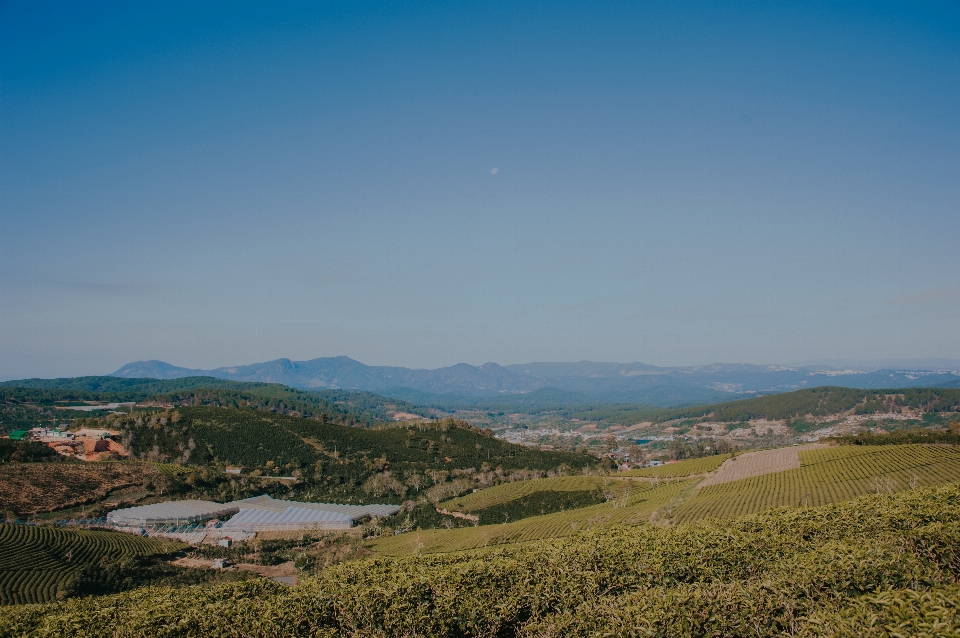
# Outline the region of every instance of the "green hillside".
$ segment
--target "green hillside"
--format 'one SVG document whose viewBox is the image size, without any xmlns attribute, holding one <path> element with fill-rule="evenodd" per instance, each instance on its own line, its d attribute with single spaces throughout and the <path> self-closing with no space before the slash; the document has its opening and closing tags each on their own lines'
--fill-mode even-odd
<svg viewBox="0 0 960 638">
<path fill-rule="evenodd" d="M 516 470 L 554 470 L 561 467 L 576 470 L 598 462 L 588 454 L 543 451 L 498 440 L 489 432 L 452 419 L 372 429 L 357 428 L 281 414 L 226 408 L 190 407 L 151 414 L 116 415 L 95 422 L 122 431 L 120 439 L 135 458 L 194 467 L 225 464 L 242 467 L 246 477 L 292 476 L 298 479 L 297 495 L 305 499 L 333 499 L 354 502 L 399 502 L 440 483 L 449 483 L 454 491 L 472 489 L 482 473 L 491 482 L 502 480 L 504 472 Z"/>
<path fill-rule="evenodd" d="M 437 556 L 364 560 L 332 567 L 292 588 L 261 581 L 204 589 L 148 588 L 111 596 L 73 600 L 62 604 L 6 608 L 0 619 L 0 634 L 158 636 L 258 635 L 263 636 L 558 636 L 636 635 L 652 636 L 952 636 L 960 632 L 960 560 L 960 487 L 955 485 L 913 490 L 897 495 L 870 495 L 855 501 L 815 508 L 776 510 L 754 516 L 671 527 L 626 526 L 577 534 L 571 538 Z"/>
<path fill-rule="evenodd" d="M 79 377 L 60 379 L 29 379 L 0 383 L 0 403 L 4 423 L 36 421 L 36 415 L 23 414 L 25 403 L 50 408 L 63 401 L 148 402 L 182 405 L 209 405 L 227 407 L 238 407 L 327 419 L 332 422 L 366 426 L 392 421 L 391 412 L 401 411 L 429 417 L 428 411 L 400 400 L 390 399 L 368 392 L 350 392 L 337 390 L 303 391 L 277 384 L 237 382 L 207 377 L 188 377 L 174 380 L 130 379 L 111 377 Z M 48 411 L 49 416 L 84 417 L 85 413 L 59 411 L 55 414 Z"/>
<path fill-rule="evenodd" d="M 710 405 L 663 411 L 656 416 L 656 421 L 661 422 L 677 419 L 709 417 L 713 420 L 724 422 L 735 422 L 764 418 L 774 420 L 797 420 L 808 416 L 820 417 L 851 411 L 856 414 L 872 414 L 876 412 L 896 411 L 905 408 L 919 408 L 931 413 L 952 412 L 960 411 L 960 390 L 920 388 L 876 391 L 824 386 L 816 388 Z"/>
<path fill-rule="evenodd" d="M 879 491 L 898 492 L 918 487 L 960 481 L 960 446 L 916 445 L 842 446 L 799 452 L 801 467 L 699 488 L 704 473 L 715 471 L 729 456 L 714 456 L 617 474 L 613 477 L 570 477 L 499 485 L 440 503 L 443 508 L 480 515 L 479 525 L 458 529 L 424 529 L 379 539 L 372 544 L 375 551 L 389 555 L 458 551 L 497 544 L 519 542 L 569 535 L 584 529 L 624 523 L 644 523 L 671 524 L 696 521 L 708 517 L 727 517 L 755 513 L 778 506 L 821 505 L 851 499 Z M 563 490 L 588 489 L 600 490 L 606 501 L 577 508 L 547 509 L 541 514 L 536 507 L 551 500 L 540 498 L 523 512 L 509 506 L 539 492 L 553 492 L 553 502 Z M 748 470 L 752 457 L 748 454 L 731 461 Z M 505 520 L 502 513 L 512 516 Z"/>
<path fill-rule="evenodd" d="M 105 531 L 66 529 L 0 523 L 0 605 L 47 602 L 80 594 L 89 594 L 121 589 L 137 570 L 138 560 L 179 551 L 187 546 L 176 541 L 144 538 L 134 535 Z"/>
</svg>

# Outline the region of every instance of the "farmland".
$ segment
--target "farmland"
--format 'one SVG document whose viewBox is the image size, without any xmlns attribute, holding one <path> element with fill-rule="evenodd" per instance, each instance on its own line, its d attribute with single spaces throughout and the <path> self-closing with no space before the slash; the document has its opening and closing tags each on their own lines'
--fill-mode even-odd
<svg viewBox="0 0 960 638">
<path fill-rule="evenodd" d="M 654 467 L 630 470 L 621 473 L 622 476 L 628 476 L 658 478 L 671 478 L 692 476 L 706 473 L 715 470 L 723 464 L 731 455 L 723 454 L 704 457 L 666 464 Z"/>
<path fill-rule="evenodd" d="M 701 483 L 700 487 L 734 481 L 770 473 L 801 468 L 800 453 L 809 449 L 815 449 L 822 446 L 815 444 L 803 446 L 794 446 L 748 453 L 736 457 L 725 463 L 711 476 L 707 478 Z"/>
<path fill-rule="evenodd" d="M 374 541 L 372 546 L 375 552 L 388 555 L 458 551 L 493 545 L 565 536 L 589 528 L 628 523 L 676 524 L 711 517 L 727 517 L 755 513 L 778 506 L 821 505 L 854 498 L 879 491 L 890 492 L 960 480 L 960 447 L 926 445 L 825 447 L 816 445 L 777 449 L 742 455 L 732 459 L 720 455 L 621 473 L 614 477 L 576 476 L 501 484 L 441 503 L 443 508 L 480 515 L 480 526 L 447 530 L 437 529 L 414 531 Z M 603 493 L 607 502 L 538 516 L 527 511 L 523 519 L 484 516 L 484 512 L 512 512 L 505 505 L 545 491 L 582 490 L 590 487 Z M 703 473 L 715 473 L 703 481 Z M 632 479 L 616 478 L 628 474 Z"/>
<path fill-rule="evenodd" d="M 960 545 L 960 488 L 956 484 L 935 488 L 920 488 L 895 495 L 872 494 L 853 501 L 813 508 L 780 509 L 753 516 L 670 527 L 630 526 L 593 530 L 567 538 L 443 555 L 370 559 L 334 566 L 292 588 L 260 581 L 200 589 L 147 588 L 111 596 L 79 599 L 58 604 L 6 608 L 0 618 L 0 634 L 156 636 L 160 627 L 169 635 L 364 636 L 368 635 L 497 636 L 590 636 L 620 629 L 650 636 L 700 635 L 705 636 L 920 636 L 955 635 L 960 629 L 960 563 L 955 549 Z"/>
<path fill-rule="evenodd" d="M 372 543 L 372 549 L 377 553 L 394 556 L 422 553 L 426 554 L 459 551 L 495 545 L 526 542 L 571 535 L 586 529 L 620 524 L 645 522 L 659 509 L 667 506 L 696 482 L 689 480 L 679 480 L 655 486 L 647 482 L 633 482 L 610 494 L 610 500 L 601 504 L 538 516 L 534 516 L 514 522 L 448 530 L 435 529 L 417 531 L 379 539 Z"/>
<path fill-rule="evenodd" d="M 137 559 L 177 551 L 186 546 L 173 541 L 143 538 L 132 535 L 106 531 L 64 529 L 42 526 L 0 524 L 0 605 L 46 602 L 81 593 L 86 581 L 97 580 L 96 568 L 129 563 Z"/>
<path fill-rule="evenodd" d="M 676 508 L 674 522 L 688 522 L 711 516 L 730 517 L 758 512 L 768 508 L 784 506 L 814 506 L 837 502 L 876 492 L 897 492 L 920 486 L 960 481 L 960 448 L 952 446 L 903 445 L 899 446 L 840 446 L 800 452 L 801 467 L 721 484 L 702 487 L 692 498 Z"/>
<path fill-rule="evenodd" d="M 538 479 L 505 483 L 440 503 L 440 507 L 463 512 L 473 512 L 521 498 L 537 492 L 592 491 L 608 488 L 612 489 L 629 488 L 631 483 L 625 480 L 598 476 L 570 476 L 564 477 Z"/>
</svg>

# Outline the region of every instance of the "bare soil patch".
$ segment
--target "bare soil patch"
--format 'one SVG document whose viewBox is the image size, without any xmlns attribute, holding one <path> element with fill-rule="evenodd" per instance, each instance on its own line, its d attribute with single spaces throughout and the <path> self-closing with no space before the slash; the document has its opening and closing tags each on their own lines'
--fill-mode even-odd
<svg viewBox="0 0 960 638">
<path fill-rule="evenodd" d="M 741 454 L 724 462 L 716 472 L 700 483 L 698 487 L 703 487 L 725 483 L 766 474 L 800 468 L 799 452 L 827 446 L 821 444 L 808 444 Z"/>
</svg>

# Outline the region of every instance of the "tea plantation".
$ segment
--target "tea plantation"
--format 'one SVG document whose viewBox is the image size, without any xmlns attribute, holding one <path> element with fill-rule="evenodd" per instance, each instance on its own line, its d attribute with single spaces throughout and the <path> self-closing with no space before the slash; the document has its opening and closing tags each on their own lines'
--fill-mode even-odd
<svg viewBox="0 0 960 638">
<path fill-rule="evenodd" d="M 676 527 L 624 526 L 590 531 L 567 538 L 443 555 L 369 559 L 335 566 L 291 589 L 265 581 L 200 589 L 145 588 L 121 594 L 42 605 L 11 607 L 0 610 L 0 635 L 115 636 L 901 636 L 955 636 L 960 630 L 960 485 L 952 485 L 865 496 L 857 500 L 815 508 L 776 509 L 761 514 L 720 521 L 713 519 Z"/>
<path fill-rule="evenodd" d="M 119 565 L 140 558 L 174 552 L 186 547 L 183 543 L 159 539 L 152 539 L 109 531 L 84 530 L 12 524 L 0 524 L 0 605 L 46 602 L 76 594 L 82 580 L 91 576 L 91 568 Z"/>
</svg>

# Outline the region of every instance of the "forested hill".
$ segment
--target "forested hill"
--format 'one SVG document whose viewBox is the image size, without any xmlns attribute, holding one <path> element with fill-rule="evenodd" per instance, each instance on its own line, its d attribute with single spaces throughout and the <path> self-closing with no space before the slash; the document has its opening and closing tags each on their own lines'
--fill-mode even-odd
<svg viewBox="0 0 960 638">
<path fill-rule="evenodd" d="M 229 464 L 243 468 L 244 476 L 291 476 L 301 480 L 310 497 L 339 499 L 378 497 L 391 494 L 398 499 L 409 489 L 417 490 L 459 474 L 472 479 L 460 487 L 470 491 L 477 476 L 485 472 L 507 472 L 520 469 L 545 471 L 582 468 L 599 462 L 589 454 L 542 451 L 493 438 L 493 433 L 453 419 L 371 429 L 348 427 L 311 419 L 239 409 L 208 407 L 183 407 L 162 412 L 115 415 L 88 420 L 84 425 L 106 427 L 121 431 L 120 441 L 135 458 L 194 467 Z"/>
<path fill-rule="evenodd" d="M 208 405 L 245 408 L 320 418 L 337 423 L 366 426 L 392 421 L 392 414 L 398 411 L 428 416 L 429 412 L 402 400 L 390 399 L 368 392 L 351 392 L 338 390 L 304 391 L 277 384 L 252 382 L 239 382 L 207 377 L 189 377 L 169 380 L 147 379 L 129 379 L 101 376 L 55 379 L 28 379 L 0 383 L 0 403 L 51 405 L 58 401 L 150 402 L 179 405 Z"/>
<path fill-rule="evenodd" d="M 685 418 L 708 418 L 721 422 L 735 422 L 764 418 L 774 420 L 798 420 L 807 416 L 820 417 L 848 412 L 866 415 L 912 409 L 935 413 L 960 411 L 960 389 L 926 388 L 916 388 L 881 390 L 863 390 L 827 386 L 704 406 L 660 411 L 654 421 L 661 422 Z"/>
</svg>

